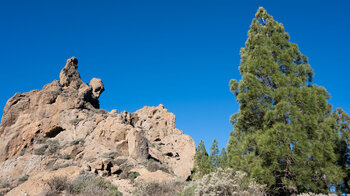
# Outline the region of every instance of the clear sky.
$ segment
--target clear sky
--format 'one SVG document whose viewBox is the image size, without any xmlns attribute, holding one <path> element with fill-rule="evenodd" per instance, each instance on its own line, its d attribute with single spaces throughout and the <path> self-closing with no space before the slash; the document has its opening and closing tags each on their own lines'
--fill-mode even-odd
<svg viewBox="0 0 350 196">
<path fill-rule="evenodd" d="M 350 27 L 349 20 L 350 1 L 298 0 L 288 1 L 274 0 L 161 0 L 71 1 L 59 0 L 37 1 L 0 0 L 0 82 L 2 86 L 0 92 L 0 108 L 4 107 L 7 100 L 17 92 L 25 92 L 35 89 L 40 89 L 46 84 L 59 77 L 59 73 L 68 58 L 75 55 L 79 61 L 79 71 L 86 84 L 94 77 L 102 78 L 106 89 L 100 99 L 101 109 L 133 112 L 145 106 L 155 106 L 162 104 L 177 116 L 177 127 L 193 137 L 197 145 L 202 138 L 209 149 L 213 138 L 217 138 L 220 147 L 226 146 L 230 131 L 233 129 L 229 122 L 229 116 L 239 110 L 233 94 L 229 90 L 228 82 L 232 78 L 240 79 L 238 68 L 240 62 L 239 49 L 244 46 L 251 21 L 259 6 L 263 6 L 276 20 L 283 23 L 293 42 L 297 43 L 302 53 L 308 57 L 315 74 L 314 82 L 326 88 L 331 95 L 330 103 L 350 113 L 349 66 Z"/>
</svg>

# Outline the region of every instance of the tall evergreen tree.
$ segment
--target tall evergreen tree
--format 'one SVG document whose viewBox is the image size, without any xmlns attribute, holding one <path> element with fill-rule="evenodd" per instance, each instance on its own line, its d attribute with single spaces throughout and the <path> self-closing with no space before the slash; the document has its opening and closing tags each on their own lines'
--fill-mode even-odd
<svg viewBox="0 0 350 196">
<path fill-rule="evenodd" d="M 207 152 L 203 141 L 201 140 L 198 146 L 197 147 L 195 155 L 194 170 L 194 174 L 193 178 L 199 178 L 205 175 L 206 174 L 208 174 L 214 170 L 214 168 L 212 164 L 211 163 L 209 156 Z"/>
<path fill-rule="evenodd" d="M 217 167 L 220 168 L 226 169 L 228 166 L 228 158 L 227 153 L 225 148 L 222 148 L 219 158 L 218 165 Z"/>
<path fill-rule="evenodd" d="M 337 188 L 337 190 L 343 193 L 350 193 L 350 117 L 340 108 L 335 111 L 334 111 L 333 115 L 336 120 L 336 129 L 339 133 L 339 139 L 337 143 L 338 163 L 342 168 L 345 173 L 345 175 L 343 179 L 343 183 L 339 184 Z"/>
<path fill-rule="evenodd" d="M 243 170 L 260 183 L 266 184 L 270 194 L 279 195 L 288 195 L 304 192 L 329 193 L 329 185 L 339 183 L 343 175 L 341 167 L 336 164 L 337 157 L 336 152 L 336 142 L 339 136 L 334 128 L 336 123 L 332 116 L 331 109 L 327 101 L 329 95 L 325 89 L 312 84 L 313 71 L 308 63 L 307 57 L 301 54 L 297 45 L 289 41 L 289 35 L 285 32 L 282 24 L 277 22 L 268 14 L 264 8 L 259 8 L 252 22 L 245 45 L 241 50 L 241 62 L 239 68 L 242 77 L 240 81 L 230 80 L 230 89 L 235 95 L 239 105 L 239 112 L 231 116 L 231 121 L 234 125 L 235 130 L 231 132 L 227 150 L 229 158 L 230 166 L 236 170 Z"/>
<path fill-rule="evenodd" d="M 209 156 L 212 165 L 216 168 L 218 167 L 219 158 L 219 154 L 218 143 L 216 140 L 217 139 L 214 139 L 212 145 L 210 149 L 210 158 Z"/>
</svg>

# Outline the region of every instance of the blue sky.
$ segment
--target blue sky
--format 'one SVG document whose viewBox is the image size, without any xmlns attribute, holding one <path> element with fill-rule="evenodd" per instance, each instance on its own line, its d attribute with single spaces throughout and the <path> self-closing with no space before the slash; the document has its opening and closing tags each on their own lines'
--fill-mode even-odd
<svg viewBox="0 0 350 196">
<path fill-rule="evenodd" d="M 232 128 L 229 122 L 229 116 L 239 110 L 233 94 L 229 90 L 228 82 L 231 78 L 240 79 L 238 68 L 240 62 L 239 49 L 244 46 L 251 21 L 258 7 L 262 6 L 278 21 L 283 23 L 293 42 L 298 44 L 302 53 L 309 57 L 310 63 L 315 73 L 314 83 L 325 87 L 331 95 L 330 103 L 337 107 L 342 107 L 346 112 L 350 113 L 349 68 L 350 25 L 349 20 L 350 1 L 296 0 L 292 1 L 247 0 L 243 1 L 225 0 L 194 0 L 100 1 L 53 1 L 12 1 L 0 0 L 0 60 L 1 64 L 0 81 L 2 85 L 0 93 L 0 108 L 4 107 L 7 100 L 17 92 L 25 92 L 39 88 L 55 79 L 59 79 L 59 73 L 65 64 L 66 59 L 75 55 L 79 61 L 79 71 L 83 80 L 88 83 L 92 77 L 102 78 L 106 89 L 100 99 L 101 109 L 133 112 L 145 106 L 155 106 L 162 104 L 177 116 L 177 127 L 193 137 L 197 145 L 201 138 L 209 148 L 214 137 L 218 140 L 220 148 L 225 146 Z"/>
</svg>

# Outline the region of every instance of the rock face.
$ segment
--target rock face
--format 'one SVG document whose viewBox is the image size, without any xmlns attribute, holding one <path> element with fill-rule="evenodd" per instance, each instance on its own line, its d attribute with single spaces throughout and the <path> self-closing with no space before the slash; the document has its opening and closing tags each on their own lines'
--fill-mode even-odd
<svg viewBox="0 0 350 196">
<path fill-rule="evenodd" d="M 141 175 L 135 181 L 161 181 L 176 178 L 186 179 L 190 176 L 193 166 L 195 147 L 193 139 L 175 127 L 175 115 L 171 113 L 161 105 L 154 107 L 145 107 L 133 113 L 124 112 L 118 113 L 115 109 L 110 112 L 99 109 L 99 98 L 104 89 L 101 79 L 93 78 L 89 85 L 83 82 L 78 71 L 78 60 L 72 56 L 67 62 L 60 74 L 60 81 L 55 81 L 44 86 L 42 90 L 34 90 L 23 94 L 17 93 L 8 101 L 5 107 L 0 127 L 0 179 L 6 180 L 13 183 L 25 174 L 34 177 L 15 189 L 11 190 L 8 194 L 16 195 L 20 192 L 38 194 L 45 185 L 40 185 L 33 193 L 30 183 L 38 183 L 36 179 L 41 175 L 50 177 L 54 170 L 60 171 L 61 167 L 70 168 L 77 173 L 93 173 L 110 179 L 118 186 L 119 181 L 125 182 L 131 172 L 137 172 Z"/>
</svg>

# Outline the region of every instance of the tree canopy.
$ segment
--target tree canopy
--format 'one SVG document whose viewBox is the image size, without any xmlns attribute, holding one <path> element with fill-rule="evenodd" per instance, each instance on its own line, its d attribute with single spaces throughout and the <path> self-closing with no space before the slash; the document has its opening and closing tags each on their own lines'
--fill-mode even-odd
<svg viewBox="0 0 350 196">
<path fill-rule="evenodd" d="M 332 113 L 332 107 L 327 101 L 330 97 L 325 89 L 312 83 L 313 71 L 308 62 L 308 58 L 301 53 L 297 45 L 289 41 L 290 37 L 285 31 L 283 25 L 274 20 L 272 16 L 268 14 L 264 8 L 260 7 L 257 12 L 248 32 L 248 38 L 244 46 L 241 50 L 241 62 L 239 68 L 242 77 L 239 82 L 234 79 L 230 81 L 230 89 L 234 93 L 239 104 L 239 112 L 231 116 L 231 121 L 234 125 L 234 129 L 231 133 L 227 148 L 229 166 L 237 170 L 247 172 L 251 178 L 255 178 L 260 184 L 266 184 L 270 194 L 289 195 L 304 192 L 327 193 L 331 185 L 335 186 L 342 183 L 345 173 L 338 161 L 339 155 L 337 148 L 341 143 L 337 121 Z"/>
</svg>

